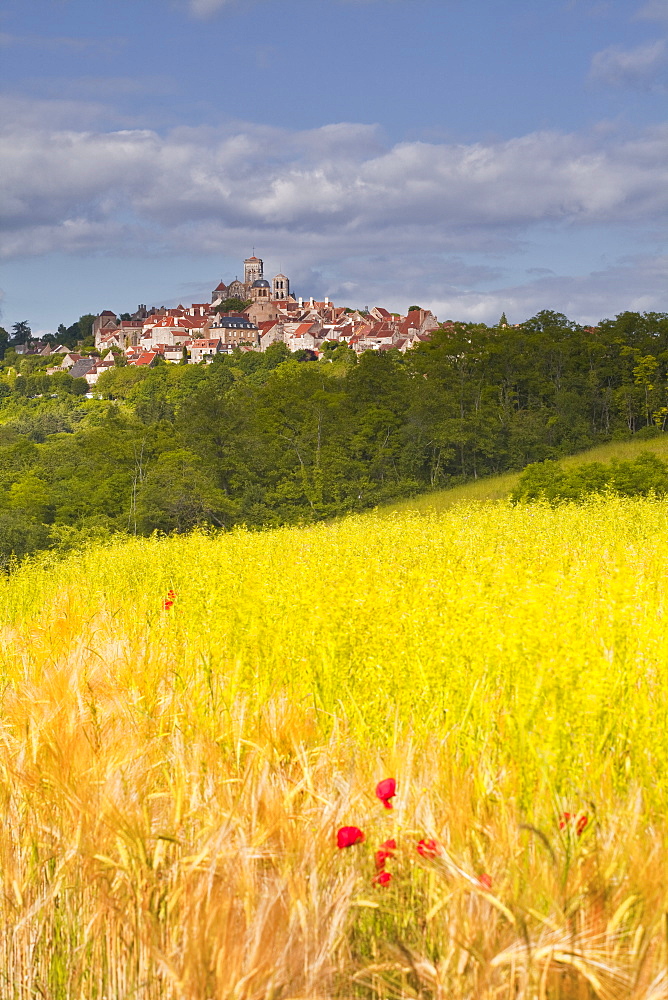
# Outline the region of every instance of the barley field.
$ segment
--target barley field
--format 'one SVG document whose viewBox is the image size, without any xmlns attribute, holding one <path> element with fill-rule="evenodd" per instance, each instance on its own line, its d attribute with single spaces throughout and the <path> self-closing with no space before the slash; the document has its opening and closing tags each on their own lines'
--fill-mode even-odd
<svg viewBox="0 0 668 1000">
<path fill-rule="evenodd" d="M 668 504 L 662 500 L 607 500 L 560 508 L 463 503 L 439 514 L 366 515 L 316 527 L 124 541 L 90 549 L 61 562 L 35 561 L 0 580 L 1 685 L 0 747 L 0 997 L 94 1000 L 317 1000 L 321 998 L 515 1000 L 668 999 L 668 634 L 666 628 Z"/>
</svg>

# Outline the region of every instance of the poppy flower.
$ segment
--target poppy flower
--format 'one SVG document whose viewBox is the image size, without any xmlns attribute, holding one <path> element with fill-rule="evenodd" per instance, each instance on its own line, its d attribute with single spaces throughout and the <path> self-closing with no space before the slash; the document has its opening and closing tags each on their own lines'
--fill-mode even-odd
<svg viewBox="0 0 668 1000">
<path fill-rule="evenodd" d="M 486 889 L 491 890 L 492 886 L 492 879 L 490 875 L 486 873 L 484 873 L 479 876 L 478 880 L 481 885 Z"/>
<path fill-rule="evenodd" d="M 392 873 L 385 871 L 381 871 L 380 873 L 373 877 L 372 882 L 374 884 L 383 886 L 389 884 L 392 879 Z"/>
<path fill-rule="evenodd" d="M 176 598 L 176 594 L 171 588 L 168 592 L 167 597 L 162 601 L 163 610 L 169 610 L 173 605 Z"/>
<path fill-rule="evenodd" d="M 396 841 L 392 839 L 384 842 L 376 852 L 375 855 L 376 868 L 380 871 L 384 868 L 386 861 L 393 857 L 396 850 Z"/>
<path fill-rule="evenodd" d="M 393 809 L 392 804 L 390 800 L 396 795 L 396 782 L 394 778 L 387 778 L 378 783 L 376 790 L 376 795 L 382 802 L 386 809 Z"/>
<path fill-rule="evenodd" d="M 433 839 L 421 839 L 416 846 L 418 853 L 423 857 L 429 859 L 433 859 L 441 854 L 441 850 L 437 842 Z"/>
<path fill-rule="evenodd" d="M 575 827 L 575 831 L 578 837 L 581 836 L 588 824 L 588 818 L 586 814 L 581 814 L 577 820 Z M 559 823 L 559 829 L 563 830 L 567 824 L 576 819 L 576 815 L 568 812 L 564 812 Z"/>
<path fill-rule="evenodd" d="M 564 829 L 566 825 L 571 819 L 571 814 L 568 812 L 564 812 L 561 819 L 559 823 L 559 828 L 560 830 Z"/>
<path fill-rule="evenodd" d="M 365 841 L 365 835 L 358 827 L 351 826 L 339 828 L 337 832 L 337 847 L 340 849 L 346 848 Z"/>
</svg>

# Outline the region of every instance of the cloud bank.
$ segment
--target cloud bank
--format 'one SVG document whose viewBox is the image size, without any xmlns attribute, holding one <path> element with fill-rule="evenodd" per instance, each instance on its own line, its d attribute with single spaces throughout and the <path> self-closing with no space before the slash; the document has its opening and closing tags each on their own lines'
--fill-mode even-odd
<svg viewBox="0 0 668 1000">
<path fill-rule="evenodd" d="M 494 249 L 516 239 L 531 226 L 550 222 L 575 226 L 652 222 L 668 209 L 668 126 L 648 129 L 641 135 L 621 141 L 545 131 L 505 141 L 464 144 L 404 142 L 387 147 L 375 127 L 345 123 L 299 132 L 243 124 L 225 129 L 178 128 L 163 136 L 151 130 L 98 131 L 83 129 L 7 126 L 0 149 L 0 253 L 5 257 L 58 250 L 121 248 L 129 238 L 138 250 L 153 246 L 167 249 L 204 242 L 212 249 L 225 244 L 230 233 L 292 233 L 295 240 L 376 243 L 396 238 L 433 245 Z"/>
<path fill-rule="evenodd" d="M 547 302 L 564 277 L 532 272 L 521 287 L 503 283 L 508 259 L 547 228 L 576 233 L 605 226 L 653 230 L 668 208 L 668 125 L 623 138 L 606 129 L 587 135 L 540 131 L 508 140 L 467 143 L 387 142 L 376 127 L 343 122 L 303 132 L 242 123 L 220 128 L 179 128 L 163 135 L 151 130 L 94 128 L 95 105 L 59 104 L 57 127 L 47 101 L 27 114 L 25 103 L 4 103 L 6 125 L 0 146 L 0 257 L 9 260 L 50 253 L 128 255 L 162 254 L 235 256 L 253 245 L 267 247 L 273 257 L 291 261 L 291 273 L 308 285 L 359 302 L 362 295 L 400 305 L 411 292 L 439 308 L 441 314 L 493 317 L 498 302 Z M 589 275 L 589 300 L 625 287 L 628 300 L 657 303 L 657 290 L 665 284 L 666 260 L 647 257 Z M 584 281 L 568 284 L 575 308 L 586 315 Z"/>
</svg>

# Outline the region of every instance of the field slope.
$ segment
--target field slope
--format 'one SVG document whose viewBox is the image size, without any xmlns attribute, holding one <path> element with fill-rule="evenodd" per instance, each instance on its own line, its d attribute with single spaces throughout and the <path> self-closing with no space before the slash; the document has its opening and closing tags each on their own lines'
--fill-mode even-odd
<svg viewBox="0 0 668 1000">
<path fill-rule="evenodd" d="M 0 582 L 2 698 L 0 782 L 5 819 L 0 831 L 0 993 L 7 997 L 273 1000 L 332 996 L 377 998 L 662 998 L 666 993 L 668 683 L 665 581 L 668 571 L 668 505 L 660 501 L 608 501 L 555 509 L 474 503 L 431 515 L 362 516 L 308 528 L 135 540 L 93 549 L 62 563 L 30 563 Z M 373 791 L 388 776 L 397 781 L 394 809 L 385 808 Z M 339 849 L 336 835 L 340 827 L 359 827 L 365 841 Z"/>
<path fill-rule="evenodd" d="M 507 498 L 519 480 L 520 472 L 512 472 L 470 481 L 453 488 L 428 492 L 415 497 L 385 505 L 378 509 L 383 513 L 417 511 L 433 513 L 444 511 L 461 502 L 471 502 L 497 500 Z M 610 463 L 614 459 L 625 461 L 637 459 L 642 452 L 652 452 L 663 460 L 668 459 L 668 435 L 643 440 L 636 438 L 609 442 L 558 460 L 565 469 L 572 469 L 590 462 Z"/>
</svg>

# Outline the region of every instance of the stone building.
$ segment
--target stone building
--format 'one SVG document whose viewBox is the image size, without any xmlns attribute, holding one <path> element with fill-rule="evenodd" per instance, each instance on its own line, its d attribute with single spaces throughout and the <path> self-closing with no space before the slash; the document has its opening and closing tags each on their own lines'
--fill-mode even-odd
<svg viewBox="0 0 668 1000">
<path fill-rule="evenodd" d="M 264 277 L 264 261 L 254 255 L 244 260 L 244 279 L 242 283 L 238 278 L 226 285 L 222 280 L 212 292 L 211 301 L 214 306 L 228 298 L 236 298 L 257 303 L 266 303 L 272 300 L 287 300 L 291 298 L 289 278 L 281 273 L 277 274 L 271 283 Z"/>
</svg>

